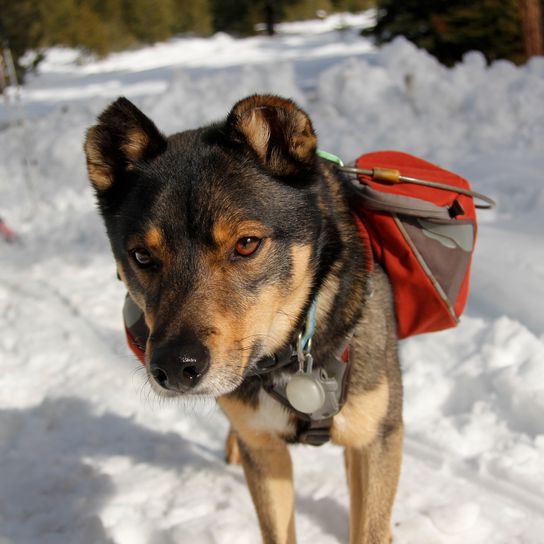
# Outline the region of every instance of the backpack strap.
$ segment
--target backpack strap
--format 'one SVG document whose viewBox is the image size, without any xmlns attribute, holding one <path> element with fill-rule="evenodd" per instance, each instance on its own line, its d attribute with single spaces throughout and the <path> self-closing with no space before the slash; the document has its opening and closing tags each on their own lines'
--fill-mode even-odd
<svg viewBox="0 0 544 544">
<path fill-rule="evenodd" d="M 320 446 L 329 441 L 331 437 L 331 429 L 333 417 L 317 420 L 310 420 L 308 427 L 297 435 L 297 442 L 314 446 Z"/>
<path fill-rule="evenodd" d="M 452 218 L 450 210 L 447 206 L 439 206 L 428 201 L 403 195 L 382 192 L 357 182 L 357 192 L 363 206 L 368 209 L 382 212 L 435 219 L 448 220 Z"/>
</svg>

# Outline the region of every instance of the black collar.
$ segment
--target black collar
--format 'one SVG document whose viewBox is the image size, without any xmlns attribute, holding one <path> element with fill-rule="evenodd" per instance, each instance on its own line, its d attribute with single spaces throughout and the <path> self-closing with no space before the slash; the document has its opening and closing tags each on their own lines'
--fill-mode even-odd
<svg viewBox="0 0 544 544">
<path fill-rule="evenodd" d="M 260 359 L 256 362 L 255 367 L 251 372 L 250 375 L 264 375 L 285 367 L 297 361 L 297 351 L 295 345 L 290 344 L 270 356 L 266 356 Z"/>
</svg>

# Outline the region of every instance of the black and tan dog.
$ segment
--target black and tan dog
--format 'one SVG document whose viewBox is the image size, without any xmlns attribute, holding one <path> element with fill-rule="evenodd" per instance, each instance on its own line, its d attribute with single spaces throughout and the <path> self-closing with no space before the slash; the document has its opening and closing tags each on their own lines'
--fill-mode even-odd
<svg viewBox="0 0 544 544">
<path fill-rule="evenodd" d="M 292 467 L 286 443 L 301 441 L 318 443 L 323 436 L 344 447 L 350 495 L 350 543 L 390 543 L 390 517 L 400 469 L 402 444 L 402 386 L 397 356 L 396 329 L 388 280 L 378 266 L 369 267 L 368 250 L 359 236 L 349 208 L 350 190 L 331 165 L 316 156 L 316 137 L 309 117 L 290 100 L 272 96 L 252 96 L 237 103 L 224 122 L 164 137 L 142 112 L 123 97 L 111 105 L 88 132 L 85 147 L 90 179 L 95 189 L 120 275 L 132 297 L 144 313 L 148 331 L 145 363 L 152 387 L 162 396 L 203 395 L 216 397 L 234 429 L 227 443 L 231 459 L 238 449 L 266 543 L 295 543 Z M 346 388 L 337 398 L 337 412 L 310 414 L 295 410 L 278 393 L 297 371 L 304 372 L 304 358 L 311 354 L 313 369 L 330 376 L 349 343 L 349 372 L 331 384 Z M 302 346 L 299 339 L 309 315 L 316 321 L 313 337 Z"/>
</svg>

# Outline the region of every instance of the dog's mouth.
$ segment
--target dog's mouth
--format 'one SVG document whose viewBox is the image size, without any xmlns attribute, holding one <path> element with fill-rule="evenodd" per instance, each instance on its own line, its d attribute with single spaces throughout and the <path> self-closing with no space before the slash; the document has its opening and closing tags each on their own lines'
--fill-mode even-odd
<svg viewBox="0 0 544 544">
<path fill-rule="evenodd" d="M 215 380 L 200 385 L 193 388 L 189 387 L 166 388 L 161 385 L 152 374 L 148 373 L 148 380 L 151 387 L 154 392 L 161 397 L 171 398 L 182 397 L 197 397 L 216 398 L 231 393 L 240 386 L 243 380 L 241 378 L 237 380 L 229 380 L 230 383 L 225 383 L 225 380 Z M 217 383 L 219 381 L 222 383 Z"/>
</svg>

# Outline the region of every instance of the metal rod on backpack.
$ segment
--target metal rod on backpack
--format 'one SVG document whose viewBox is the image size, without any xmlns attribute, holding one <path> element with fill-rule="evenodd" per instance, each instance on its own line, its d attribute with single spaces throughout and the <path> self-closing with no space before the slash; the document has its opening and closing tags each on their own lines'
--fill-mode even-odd
<svg viewBox="0 0 544 544">
<path fill-rule="evenodd" d="M 367 175 L 375 181 L 380 182 L 392 183 L 392 184 L 404 182 L 458 193 L 481 200 L 485 204 L 474 204 L 477 209 L 493 209 L 496 205 L 495 201 L 489 197 L 478 192 L 451 185 L 401 175 L 399 170 L 387 168 L 383 168 L 363 169 L 345 166 L 338 167 L 342 172 L 358 175 Z"/>
</svg>

